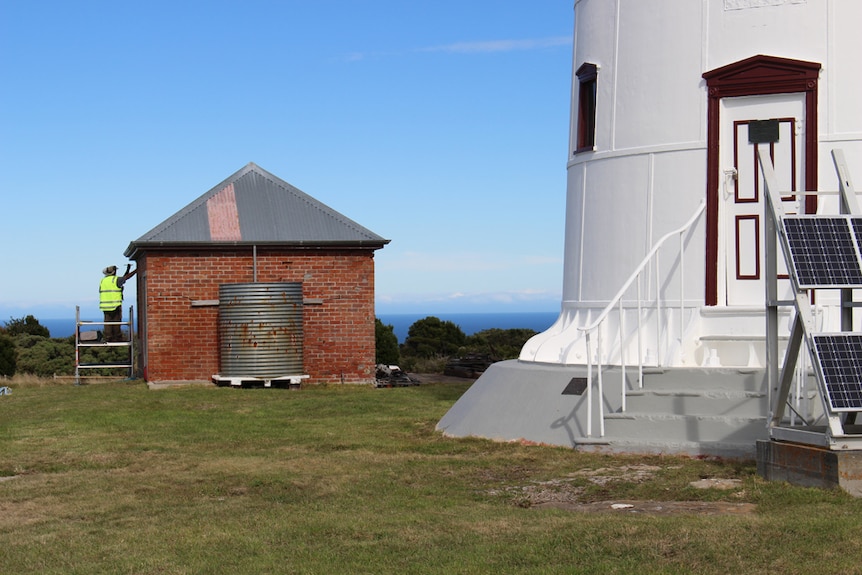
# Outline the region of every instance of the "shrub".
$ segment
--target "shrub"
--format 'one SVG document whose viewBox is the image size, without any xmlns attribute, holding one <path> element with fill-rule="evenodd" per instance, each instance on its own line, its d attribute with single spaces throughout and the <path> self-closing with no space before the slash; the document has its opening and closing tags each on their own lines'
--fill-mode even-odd
<svg viewBox="0 0 862 575">
<path fill-rule="evenodd" d="M 504 329 L 494 328 L 480 331 L 467 337 L 466 346 L 468 353 L 488 356 L 496 361 L 517 358 L 526 341 L 537 333 L 533 330 L 524 328 Z"/>
<path fill-rule="evenodd" d="M 402 356 L 399 362 L 399 366 L 403 371 L 413 373 L 439 374 L 444 373 L 446 365 L 450 358 L 446 357 L 438 356 L 428 358 L 412 357 L 406 357 Z"/>
<path fill-rule="evenodd" d="M 41 325 L 33 315 L 27 315 L 26 317 L 16 319 L 10 317 L 9 321 L 5 323 L 5 330 L 7 334 L 13 337 L 26 334 L 35 336 L 50 337 L 50 333 L 47 327 Z"/>
<path fill-rule="evenodd" d="M 392 325 L 385 325 L 379 318 L 375 318 L 375 325 L 376 357 L 376 364 L 397 364 L 399 360 L 399 350 L 397 337 L 394 333 L 394 329 Z"/>
<path fill-rule="evenodd" d="M 18 349 L 17 372 L 31 374 L 45 377 L 49 377 L 55 374 L 70 375 L 74 373 L 74 363 L 75 351 L 73 338 L 59 339 L 52 339 L 45 337 L 33 335 L 22 335 L 15 339 Z"/>
<path fill-rule="evenodd" d="M 15 344 L 12 338 L 7 335 L 0 334 L 0 375 L 5 376 L 11 376 L 16 373 L 17 363 L 17 352 Z"/>
<path fill-rule="evenodd" d="M 438 317 L 429 316 L 412 324 L 408 331 L 408 335 L 401 349 L 402 356 L 410 356 L 422 358 L 444 357 L 456 354 L 465 343 L 466 337 L 459 326 L 450 321 L 441 321 Z"/>
</svg>

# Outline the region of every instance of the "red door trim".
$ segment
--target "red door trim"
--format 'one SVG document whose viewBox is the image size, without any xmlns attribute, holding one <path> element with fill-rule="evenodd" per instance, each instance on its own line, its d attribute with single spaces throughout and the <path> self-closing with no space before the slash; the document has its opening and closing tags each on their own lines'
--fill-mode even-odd
<svg viewBox="0 0 862 575">
<path fill-rule="evenodd" d="M 805 93 L 805 113 L 806 117 L 804 151 L 805 173 L 804 190 L 814 190 L 817 186 L 817 113 L 818 79 L 821 67 L 820 63 L 795 60 L 763 55 L 758 55 L 706 72 L 702 76 L 706 81 L 708 94 L 707 127 L 706 237 L 705 304 L 711 306 L 718 305 L 718 252 L 719 170 L 720 100 L 727 97 L 789 93 Z M 805 213 L 815 213 L 817 206 L 816 196 L 808 196 L 805 202 Z"/>
<path fill-rule="evenodd" d="M 760 262 L 760 246 L 759 242 L 760 236 L 760 216 L 756 214 L 750 214 L 748 215 L 737 215 L 735 225 L 735 244 L 736 256 L 735 254 L 736 268 L 735 272 L 737 280 L 759 280 L 761 275 Z M 753 274 L 743 274 L 740 268 L 741 259 L 740 256 L 740 223 L 747 220 L 753 220 L 755 229 L 754 235 L 755 239 L 755 269 Z"/>
</svg>

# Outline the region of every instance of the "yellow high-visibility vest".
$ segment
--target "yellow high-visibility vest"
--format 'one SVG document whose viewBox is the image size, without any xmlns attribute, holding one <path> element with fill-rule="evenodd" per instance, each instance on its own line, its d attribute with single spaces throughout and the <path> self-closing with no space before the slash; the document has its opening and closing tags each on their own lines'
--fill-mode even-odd
<svg viewBox="0 0 862 575">
<path fill-rule="evenodd" d="M 122 290 L 117 284 L 117 277 L 114 275 L 103 277 L 100 283 L 100 310 L 105 311 L 110 311 L 114 310 L 122 305 L 123 297 Z"/>
</svg>

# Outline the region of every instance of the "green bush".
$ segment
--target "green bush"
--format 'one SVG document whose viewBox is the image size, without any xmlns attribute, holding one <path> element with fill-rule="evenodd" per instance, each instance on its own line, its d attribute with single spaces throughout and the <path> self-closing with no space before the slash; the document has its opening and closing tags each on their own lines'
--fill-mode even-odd
<svg viewBox="0 0 862 575">
<path fill-rule="evenodd" d="M 7 322 L 5 331 L 8 335 L 0 335 L 0 339 L 5 337 L 12 342 L 12 348 L 16 356 L 12 368 L 14 373 L 28 374 L 44 377 L 50 377 L 54 375 L 75 375 L 75 336 L 63 338 L 49 338 L 47 328 L 42 327 L 32 315 L 25 318 Z M 129 350 L 125 347 L 94 346 L 80 348 L 80 364 L 126 364 L 129 359 Z M 117 375 L 118 368 L 104 368 L 102 369 L 88 369 L 85 375 Z M 4 374 L 4 369 L 8 370 L 8 360 L 4 362 L 4 349 L 2 341 L 0 343 L 0 374 Z"/>
<path fill-rule="evenodd" d="M 496 361 L 518 358 L 521 349 L 529 338 L 533 337 L 537 332 L 531 329 L 524 328 L 504 329 L 494 328 L 483 330 L 467 337 L 466 348 L 468 353 L 487 356 Z"/>
<path fill-rule="evenodd" d="M 399 350 L 397 337 L 394 333 L 394 329 L 392 325 L 385 325 L 379 318 L 375 318 L 375 325 L 376 357 L 376 364 L 397 364 L 399 361 Z"/>
<path fill-rule="evenodd" d="M 0 375 L 5 376 L 11 376 L 16 373 L 17 365 L 17 350 L 13 339 L 7 335 L 4 334 L 0 334 Z"/>
<path fill-rule="evenodd" d="M 414 357 L 408 357 L 402 356 L 398 365 L 403 371 L 411 373 L 434 374 L 439 374 L 443 373 L 450 358 L 443 356 L 438 356 L 426 358 Z"/>
<path fill-rule="evenodd" d="M 399 365 L 405 370 L 418 373 L 442 373 L 449 359 L 473 356 L 481 356 L 493 361 L 517 358 L 525 342 L 538 332 L 526 328 L 506 329 L 494 328 L 480 331 L 468 337 L 457 325 L 450 321 L 443 321 L 433 316 L 429 316 L 414 323 L 409 329 L 407 338 L 401 348 Z"/>
<path fill-rule="evenodd" d="M 69 375 L 74 374 L 74 361 L 75 355 L 74 338 L 56 339 L 41 336 L 25 334 L 14 339 L 18 349 L 17 372 L 31 374 L 43 377 L 49 377 L 55 374 L 62 375 Z"/>
<path fill-rule="evenodd" d="M 412 324 L 408 331 L 408 335 L 401 347 L 401 357 L 431 358 L 453 356 L 465 345 L 466 337 L 459 326 L 450 321 L 441 321 L 438 317 L 429 316 Z"/>
<path fill-rule="evenodd" d="M 48 329 L 40 324 L 36 318 L 32 315 L 28 315 L 23 318 L 10 318 L 9 322 L 5 322 L 5 330 L 7 334 L 13 337 L 27 334 L 37 336 L 50 337 L 50 333 Z"/>
</svg>

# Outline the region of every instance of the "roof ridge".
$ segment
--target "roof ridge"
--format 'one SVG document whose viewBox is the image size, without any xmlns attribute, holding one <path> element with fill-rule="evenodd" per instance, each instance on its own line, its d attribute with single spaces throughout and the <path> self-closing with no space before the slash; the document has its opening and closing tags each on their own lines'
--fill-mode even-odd
<svg viewBox="0 0 862 575">
<path fill-rule="evenodd" d="M 349 217 L 253 162 L 247 164 L 199 196 L 131 243 L 126 251 L 126 256 L 146 245 L 188 245 L 221 244 L 223 240 L 213 239 L 209 212 L 205 208 L 210 200 L 230 185 L 235 186 L 241 224 L 240 239 L 231 242 L 235 244 L 267 243 L 290 245 L 341 244 L 348 245 L 377 245 L 376 250 L 390 242 Z"/>
<path fill-rule="evenodd" d="M 252 163 L 247 166 L 255 166 L 263 176 L 269 178 L 275 184 L 286 188 L 291 193 L 310 206 L 325 214 L 326 214 L 357 232 L 372 238 L 377 235 L 368 229 L 331 207 L 268 171 Z"/>
</svg>

